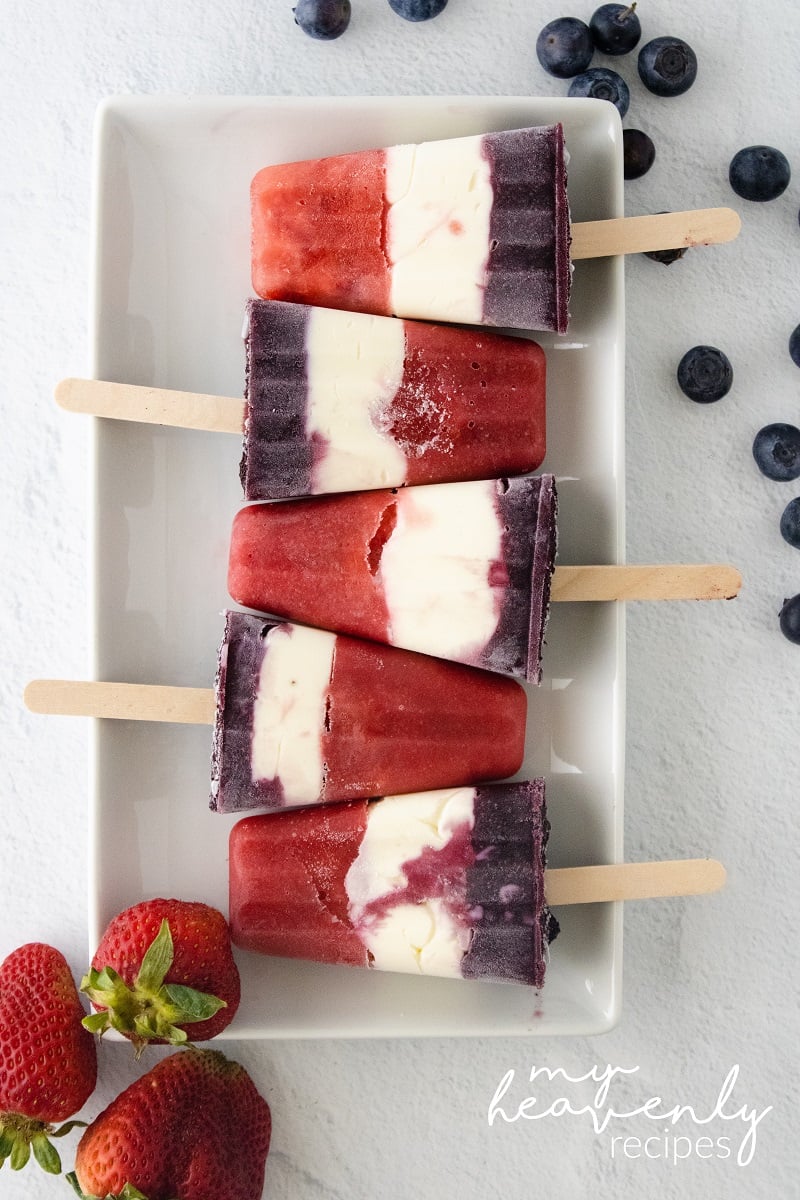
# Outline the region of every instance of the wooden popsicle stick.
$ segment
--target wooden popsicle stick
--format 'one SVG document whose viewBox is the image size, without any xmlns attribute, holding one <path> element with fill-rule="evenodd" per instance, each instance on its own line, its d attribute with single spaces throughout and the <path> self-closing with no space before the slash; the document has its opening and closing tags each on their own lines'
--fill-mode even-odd
<svg viewBox="0 0 800 1200">
<path fill-rule="evenodd" d="M 735 239 L 741 229 L 741 219 L 734 209 L 722 207 L 670 213 L 645 215 L 578 223 L 572 226 L 571 260 L 576 261 L 582 259 L 727 242 Z"/>
<path fill-rule="evenodd" d="M 725 564 L 660 564 L 656 565 L 606 565 L 560 566 L 555 568 L 551 585 L 551 600 L 556 602 L 620 600 L 670 600 L 693 599 L 701 600 L 730 599 L 738 594 L 742 583 L 741 574 L 735 567 Z"/>
<path fill-rule="evenodd" d="M 212 689 L 107 682 L 40 679 L 29 682 L 24 693 L 24 702 L 30 711 L 43 714 L 210 725 L 215 722 L 215 695 Z"/>
<path fill-rule="evenodd" d="M 69 378 L 61 381 L 55 388 L 55 398 L 58 404 L 67 411 L 123 420 L 218 432 L 242 433 L 244 420 L 245 404 L 243 399 L 78 378 Z"/>
<path fill-rule="evenodd" d="M 719 861 L 712 859 L 691 859 L 644 863 L 629 863 L 545 870 L 545 894 L 548 904 L 553 906 L 688 895 L 706 894 L 722 889 L 726 879 L 726 870 Z"/>
</svg>

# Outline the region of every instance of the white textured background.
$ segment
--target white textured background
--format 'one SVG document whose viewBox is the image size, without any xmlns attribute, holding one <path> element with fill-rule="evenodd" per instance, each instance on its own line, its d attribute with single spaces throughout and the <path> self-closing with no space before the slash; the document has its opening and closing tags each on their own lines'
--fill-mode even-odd
<svg viewBox="0 0 800 1200">
<path fill-rule="evenodd" d="M 729 866 L 729 887 L 717 897 L 628 907 L 625 919 L 625 1009 L 618 1030 L 599 1039 L 229 1044 L 225 1048 L 246 1064 L 273 1107 L 275 1130 L 265 1193 L 276 1200 L 525 1197 L 789 1198 L 798 1194 L 793 1061 L 798 1037 L 796 814 L 800 790 L 800 651 L 777 631 L 781 599 L 800 590 L 800 553 L 781 541 L 777 519 L 800 485 L 769 483 L 754 468 L 749 449 L 756 429 L 772 420 L 800 421 L 800 373 L 788 357 L 787 338 L 800 319 L 800 145 L 798 101 L 800 26 L 783 3 L 639 3 L 645 38 L 673 32 L 691 42 L 701 63 L 698 81 L 684 97 L 659 101 L 640 86 L 633 56 L 618 61 L 633 93 L 626 125 L 643 127 L 657 143 L 657 162 L 647 177 L 625 185 L 629 213 L 732 203 L 743 213 L 744 231 L 735 245 L 692 255 L 668 269 L 641 258 L 627 263 L 628 560 L 733 560 L 746 577 L 741 598 L 728 605 L 631 606 L 628 617 L 628 751 L 626 837 L 628 858 L 714 854 Z M 86 733 L 82 722 L 30 718 L 20 703 L 24 682 L 35 674 L 85 675 L 87 658 L 86 423 L 59 414 L 50 398 L 56 379 L 85 372 L 91 122 L 97 101 L 114 93 L 359 94 L 446 93 L 564 94 L 567 86 L 543 74 L 533 53 L 537 31 L 565 10 L 548 0 L 454 0 L 434 22 L 416 27 L 395 17 L 383 0 L 354 0 L 351 28 L 338 43 L 314 43 L 293 26 L 290 0 L 159 1 L 2 0 L 0 171 L 2 426 L 0 448 L 3 768 L 0 957 L 27 940 L 57 943 L 79 974 L 86 966 Z M 640 1068 L 616 1098 L 637 1106 L 653 1095 L 709 1114 L 732 1065 L 741 1068 L 726 1114 L 701 1128 L 684 1119 L 677 1133 L 730 1139 L 730 1159 L 707 1147 L 678 1164 L 662 1156 L 669 1125 L 640 1118 L 618 1123 L 617 1134 L 661 1137 L 649 1160 L 611 1153 L 610 1132 L 596 1137 L 584 1115 L 488 1126 L 486 1108 L 503 1073 L 515 1068 L 514 1097 L 590 1099 L 588 1090 L 525 1083 L 533 1065 L 583 1074 L 595 1064 Z M 783 148 L 796 173 L 787 193 L 771 205 L 746 204 L 729 191 L 726 166 L 737 148 L 759 141 Z M 703 340 L 721 346 L 734 362 L 735 388 L 718 406 L 695 406 L 680 396 L 673 371 L 684 350 Z M 105 1044 L 91 1116 L 137 1073 L 124 1047 Z M 18 1177 L 3 1171 L 3 1195 L 43 1200 L 67 1189 L 30 1166 Z M 764 1112 L 753 1162 L 740 1168 L 734 1154 L 746 1130 L 741 1107 Z M 566 10 L 587 20 L 594 3 Z"/>
</svg>

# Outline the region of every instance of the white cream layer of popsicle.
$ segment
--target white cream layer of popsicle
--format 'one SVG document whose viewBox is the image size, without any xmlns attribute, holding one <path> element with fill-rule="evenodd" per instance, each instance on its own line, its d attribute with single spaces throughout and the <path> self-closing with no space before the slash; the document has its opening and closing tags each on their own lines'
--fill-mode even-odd
<svg viewBox="0 0 800 1200">
<path fill-rule="evenodd" d="M 322 793 L 324 779 L 324 768 L 320 735 L 324 720 L 326 696 L 333 666 L 335 634 L 294 625 L 277 625 L 266 636 L 267 649 L 260 670 L 253 713 L 253 730 L 251 748 L 251 768 L 253 781 L 280 779 L 286 804 L 299 804 Z"/>
<path fill-rule="evenodd" d="M 406 459 L 401 449 L 382 429 L 382 416 L 399 388 L 403 375 L 405 352 L 404 324 L 396 319 L 314 307 L 309 310 L 307 330 L 306 361 L 308 388 L 307 435 L 324 438 L 325 450 L 313 467 L 314 491 L 323 493 L 377 486 L 400 486 L 406 478 Z"/>
<path fill-rule="evenodd" d="M 418 318 L 477 324 L 482 320 L 490 237 L 490 221 L 494 197 L 490 164 L 483 152 L 482 135 L 435 142 L 394 147 L 386 151 L 386 198 L 388 203 L 386 252 L 390 265 L 391 309 L 397 313 L 413 313 Z"/>
<path fill-rule="evenodd" d="M 492 565 L 501 561 L 503 529 L 495 501 L 497 484 L 493 481 L 477 481 L 443 486 L 427 485 L 401 491 L 396 498 L 397 522 L 381 553 L 380 568 L 392 639 L 396 644 L 421 652 L 465 661 L 487 644 L 497 626 L 500 604 L 489 582 Z"/>
<path fill-rule="evenodd" d="M 474 826 L 475 788 L 468 787 L 419 793 L 412 796 L 388 797 L 369 808 L 366 830 L 357 855 L 344 879 L 349 902 L 349 916 L 372 956 L 374 969 L 461 978 L 461 962 L 470 944 L 470 929 L 457 923 L 444 901 L 434 897 L 422 904 L 398 903 L 377 919 L 367 915 L 369 905 L 404 887 L 407 881 L 402 865 L 419 858 L 426 849 L 442 850 L 457 830 Z"/>
</svg>

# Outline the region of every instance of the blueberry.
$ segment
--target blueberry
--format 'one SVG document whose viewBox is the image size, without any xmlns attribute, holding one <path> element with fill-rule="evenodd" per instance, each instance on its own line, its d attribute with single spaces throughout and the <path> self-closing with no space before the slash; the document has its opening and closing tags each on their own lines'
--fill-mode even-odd
<svg viewBox="0 0 800 1200">
<path fill-rule="evenodd" d="M 607 100 L 614 104 L 623 118 L 629 107 L 630 98 L 628 86 L 618 73 L 609 69 L 597 67 L 587 69 L 573 79 L 568 91 L 569 97 L 589 97 Z"/>
<path fill-rule="evenodd" d="M 789 339 L 789 349 L 790 355 L 796 366 L 800 367 L 800 324 L 793 331 Z"/>
<path fill-rule="evenodd" d="M 730 362 L 725 354 L 717 348 L 706 345 L 697 345 L 685 353 L 677 368 L 677 379 L 682 391 L 692 400 L 699 403 L 711 403 L 720 399 L 729 392 L 733 381 L 733 370 Z"/>
<path fill-rule="evenodd" d="M 674 248 L 643 252 L 645 256 L 664 265 L 670 265 L 674 262 L 683 257 L 689 247 L 675 247 Z M 664 215 L 663 213 L 658 215 Z"/>
<path fill-rule="evenodd" d="M 753 454 L 760 471 L 769 478 L 781 482 L 790 481 L 800 476 L 800 428 L 784 423 L 774 423 L 763 428 L 757 433 L 753 445 Z"/>
<path fill-rule="evenodd" d="M 624 129 L 623 134 L 623 149 L 624 179 L 629 180 L 640 178 L 648 172 L 654 162 L 656 151 L 652 139 L 643 131 L 636 129 Z"/>
<path fill-rule="evenodd" d="M 791 546 L 800 549 L 800 497 L 795 497 L 786 507 L 781 517 L 780 524 L 780 530 L 783 537 Z"/>
<path fill-rule="evenodd" d="M 639 19 L 635 12 L 636 4 L 609 3 L 603 5 L 595 11 L 590 20 L 589 26 L 595 47 L 603 53 L 613 56 L 626 54 L 635 47 L 641 36 L 641 27 Z"/>
<path fill-rule="evenodd" d="M 391 9 L 399 16 L 409 21 L 416 22 L 426 21 L 439 15 L 447 5 L 448 0 L 388 0 Z"/>
<path fill-rule="evenodd" d="M 731 161 L 729 169 L 729 182 L 736 194 L 745 199 L 752 201 L 770 201 L 781 195 L 785 190 L 790 180 L 791 170 L 788 161 L 781 151 L 767 145 L 754 145 L 738 151 Z"/>
<path fill-rule="evenodd" d="M 542 67 L 550 74 L 560 78 L 568 78 L 578 75 L 587 68 L 592 59 L 594 48 L 589 27 L 582 21 L 576 18 L 565 17 L 556 19 L 545 26 L 538 35 L 536 46 L 537 57 Z"/>
<path fill-rule="evenodd" d="M 671 37 L 659 37 L 648 42 L 640 51 L 638 57 L 638 71 L 643 84 L 653 93 L 660 96 L 675 96 L 686 92 L 695 80 L 697 72 L 697 61 L 696 56 L 690 46 L 679 38 Z"/>
<path fill-rule="evenodd" d="M 351 14 L 351 0 L 298 0 L 294 10 L 295 22 L 305 33 L 314 38 L 324 40 L 331 40 L 339 37 L 344 33 L 349 23 Z"/>
<path fill-rule="evenodd" d="M 684 256 L 688 247 L 677 248 L 643 252 L 644 256 L 649 258 L 664 265 L 670 265 Z"/>
<path fill-rule="evenodd" d="M 781 630 L 788 640 L 800 645 L 800 593 L 791 598 L 785 599 L 779 614 L 779 621 Z"/>
</svg>

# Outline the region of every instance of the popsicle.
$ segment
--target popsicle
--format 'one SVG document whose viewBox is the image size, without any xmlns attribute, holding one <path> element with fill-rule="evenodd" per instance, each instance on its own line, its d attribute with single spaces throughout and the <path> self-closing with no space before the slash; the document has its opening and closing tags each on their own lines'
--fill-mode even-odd
<svg viewBox="0 0 800 1200">
<path fill-rule="evenodd" d="M 234 942 L 244 949 L 263 954 L 424 975 L 543 985 L 550 943 L 559 931 L 548 906 L 713 892 L 723 885 L 726 871 L 718 861 L 706 859 L 545 869 L 545 851 L 549 833 L 543 779 L 522 782 L 446 789 L 297 811 L 245 817 L 232 827 L 229 842 L 230 923 Z"/>
<path fill-rule="evenodd" d="M 257 295 L 361 312 L 431 320 L 566 332 L 568 325 L 572 259 L 728 240 L 741 228 L 738 215 L 728 208 L 570 224 L 563 129 L 556 124 L 394 147 L 264 167 L 251 181 L 252 281 Z"/>
<path fill-rule="evenodd" d="M 513 981 L 540 987 L 544 981 L 547 946 L 559 929 L 544 899 L 545 848 L 549 831 L 542 780 L 512 784 L 439 790 L 292 812 L 246 817 L 230 831 L 230 920 L 233 942 L 242 948 L 266 954 L 426 975 Z"/>
<path fill-rule="evenodd" d="M 247 361 L 245 440 L 240 474 L 247 500 L 491 477 L 498 472 L 521 475 L 538 467 L 545 455 L 545 356 L 539 345 L 528 339 L 295 304 L 249 300 L 245 330 Z"/>
<path fill-rule="evenodd" d="M 219 659 L 212 775 L 212 807 L 223 813 L 256 807 L 288 807 L 506 778 L 519 770 L 523 759 L 527 700 L 523 688 L 513 680 L 441 660 L 289 623 L 277 623 L 244 613 L 228 612 Z"/>
<path fill-rule="evenodd" d="M 245 319 L 246 375 L 245 400 L 77 379 L 61 381 L 55 393 L 59 404 L 73 412 L 244 434 L 240 476 L 247 501 L 353 490 L 523 474 L 538 468 L 546 454 L 545 355 L 531 339 L 273 301 L 249 300 Z"/>
<path fill-rule="evenodd" d="M 341 633 L 349 634 L 540 682 L 542 648 L 556 548 L 556 493 L 553 475 L 434 485 L 253 505 L 240 509 L 233 522 L 227 585 L 232 599 L 247 607 Z"/>
<path fill-rule="evenodd" d="M 252 181 L 252 284 L 259 296 L 318 304 L 360 312 L 522 328 L 567 330 L 570 283 L 569 221 L 563 129 L 553 125 L 374 150 L 262 168 Z"/>
</svg>

